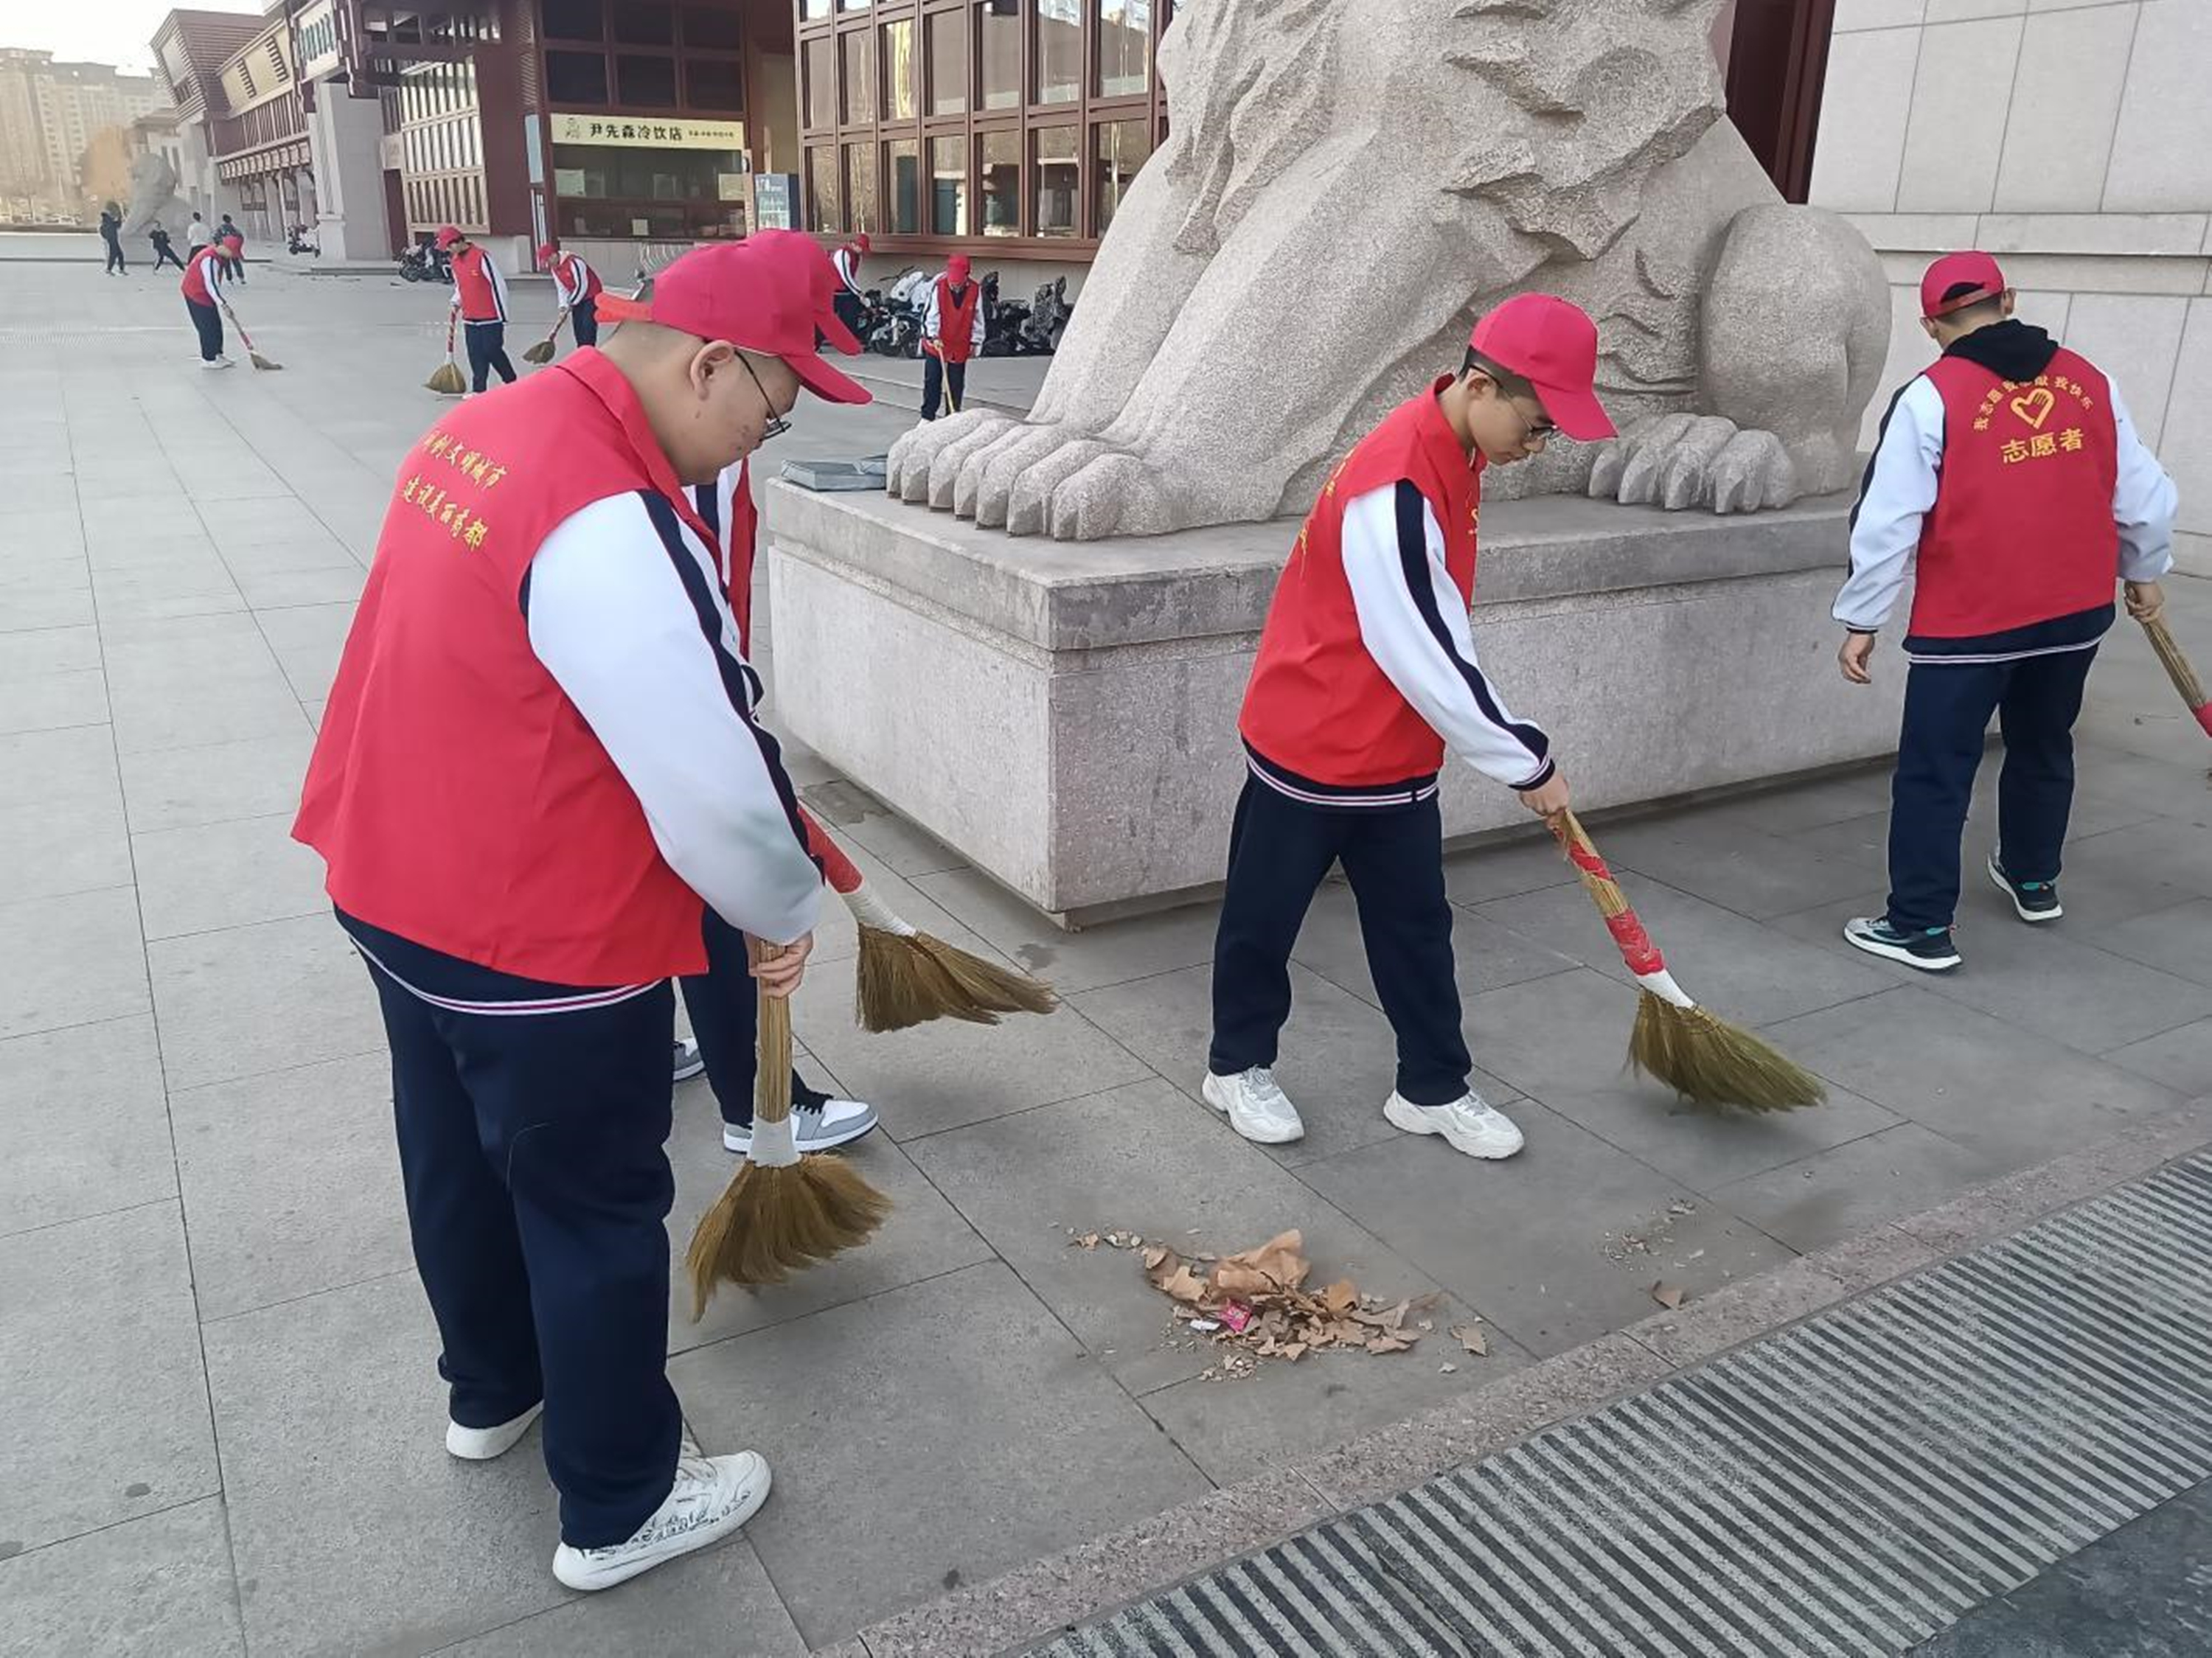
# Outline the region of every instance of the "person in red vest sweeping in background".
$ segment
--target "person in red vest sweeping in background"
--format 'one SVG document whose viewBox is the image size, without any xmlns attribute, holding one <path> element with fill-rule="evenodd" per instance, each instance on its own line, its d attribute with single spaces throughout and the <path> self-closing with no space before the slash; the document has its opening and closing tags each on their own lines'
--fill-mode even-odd
<svg viewBox="0 0 2212 1658">
<path fill-rule="evenodd" d="M 240 238 L 204 244 L 192 251 L 179 285 L 198 339 L 201 367 L 204 371 L 226 369 L 234 366 L 224 353 L 225 338 L 222 324 L 223 286 L 243 244 Z"/>
<path fill-rule="evenodd" d="M 1997 714 L 2006 755 L 1999 780 L 1997 836 L 1986 870 L 2023 922 L 2046 923 L 2063 914 L 2057 887 L 2074 785 L 2072 732 L 2098 645 L 2114 620 L 2116 580 L 2136 617 L 2154 617 L 2164 604 L 2159 579 L 2171 568 L 2176 487 L 2140 438 L 2116 385 L 2086 359 L 2014 317 L 2015 296 L 1989 254 L 1966 251 L 1936 259 L 1921 282 L 1923 325 L 1942 355 L 1899 391 L 1887 413 L 1850 524 L 1850 573 L 1832 613 L 1847 629 L 1838 662 L 1848 682 L 1868 684 L 1877 637 L 1915 567 L 1917 579 L 1903 649 L 1908 669 L 1888 841 L 1891 890 L 1885 915 L 1850 920 L 1844 935 L 1857 949 L 1926 971 L 1948 971 L 1961 963 L 1952 933 L 1960 883 L 1961 839 L 1991 714 Z"/>
<path fill-rule="evenodd" d="M 1517 793 L 1525 806 L 1547 819 L 1567 809 L 1570 794 L 1542 729 L 1510 714 L 1478 662 L 1469 623 L 1482 471 L 1534 456 L 1555 431 L 1585 442 L 1613 435 L 1594 389 L 1598 333 L 1589 316 L 1565 300 L 1534 293 L 1508 299 L 1478 323 L 1462 366 L 1392 413 L 1336 468 L 1297 538 L 1266 619 L 1239 722 L 1249 766 L 1233 823 L 1212 975 L 1213 1029 L 1202 1096 L 1249 1140 L 1279 1144 L 1301 1138 L 1304 1121 L 1273 1075 L 1279 1034 L 1291 1011 L 1290 956 L 1316 889 L 1340 860 L 1352 885 L 1373 980 L 1398 1044 L 1395 1085 L 1382 1108 L 1389 1124 L 1481 1158 L 1508 1157 L 1522 1147 L 1520 1129 L 1471 1089 L 1443 865 L 1438 773 L 1448 750 Z"/>
<path fill-rule="evenodd" d="M 448 225 L 438 231 L 435 246 L 449 258 L 454 288 L 452 306 L 459 313 L 472 376 L 471 396 L 485 392 L 489 373 L 495 370 L 504 382 L 513 383 L 518 376 L 504 349 L 504 331 L 509 314 L 504 276 L 485 250 L 471 241 L 459 228 Z"/>
<path fill-rule="evenodd" d="M 831 258 L 836 284 L 832 301 L 835 314 L 848 333 L 857 337 L 868 302 L 860 281 L 862 264 L 872 248 L 869 234 L 860 231 L 846 244 L 836 250 Z"/>
<path fill-rule="evenodd" d="M 598 339 L 597 301 L 604 288 L 598 273 L 578 254 L 560 250 L 556 243 L 548 242 L 538 249 L 539 262 L 548 269 L 553 281 L 557 302 L 570 321 L 578 347 L 595 346 Z"/>
<path fill-rule="evenodd" d="M 770 1471 L 756 1452 L 707 1456 L 689 1442 L 666 1370 L 674 977 L 706 970 L 706 911 L 785 950 L 755 969 L 760 993 L 787 997 L 801 981 L 823 884 L 776 744 L 754 720 L 759 689 L 720 583 L 715 540 L 688 497 L 777 429 L 801 392 L 860 404 L 869 394 L 816 355 L 818 249 L 756 240 L 688 252 L 660 274 L 650 304 L 605 297 L 604 314 L 625 325 L 603 349 L 582 349 L 509 393 L 460 406 L 406 456 L 315 744 L 293 835 L 324 856 L 331 903 L 374 984 L 392 1057 L 394 1114 L 415 1257 L 441 1335 L 453 1456 L 484 1461 L 509 1450 L 542 1414 L 545 1464 L 561 1499 L 556 1578 L 578 1590 L 605 1588 L 732 1533 L 766 1500 Z"/>
<path fill-rule="evenodd" d="M 921 330 L 921 346 L 925 361 L 921 419 L 931 422 L 937 417 L 941 397 L 949 385 L 951 411 L 957 412 L 964 398 L 964 364 L 983 348 L 986 327 L 980 287 L 969 282 L 971 264 L 966 255 L 956 254 L 948 258 L 946 271 L 931 285 Z"/>
</svg>

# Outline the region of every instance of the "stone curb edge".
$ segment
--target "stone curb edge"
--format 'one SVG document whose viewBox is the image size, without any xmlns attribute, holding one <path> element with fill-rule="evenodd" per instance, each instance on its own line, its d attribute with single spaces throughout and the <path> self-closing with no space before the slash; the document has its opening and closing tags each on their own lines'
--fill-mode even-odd
<svg viewBox="0 0 2212 1658">
<path fill-rule="evenodd" d="M 2212 1096 L 2131 1125 L 2100 1145 L 2002 1178 L 1929 1211 L 1900 1218 L 1718 1292 L 1685 1309 L 1662 1313 L 1505 1376 L 1449 1406 L 1373 1432 L 1335 1450 L 1290 1464 L 876 1624 L 819 1654 L 817 1658 L 997 1658 L 1364 1504 L 1381 1500 L 1891 1281 L 2000 1237 L 2212 1144 Z"/>
</svg>

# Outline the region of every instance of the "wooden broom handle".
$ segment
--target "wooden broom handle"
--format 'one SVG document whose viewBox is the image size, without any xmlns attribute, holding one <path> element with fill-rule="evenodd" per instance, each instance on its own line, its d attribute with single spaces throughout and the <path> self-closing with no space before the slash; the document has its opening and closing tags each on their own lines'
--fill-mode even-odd
<svg viewBox="0 0 2212 1658">
<path fill-rule="evenodd" d="M 1640 979 L 1666 971 L 1663 960 L 1617 881 L 1574 813 L 1569 809 L 1546 821 L 1577 871 L 1582 884 L 1604 920 L 1626 967 Z"/>
<path fill-rule="evenodd" d="M 759 994 L 757 1078 L 755 1114 L 757 1121 L 773 1122 L 787 1119 L 792 1110 L 791 1090 L 793 1037 L 790 999 L 769 996 L 764 992 Z M 765 963 L 785 953 L 781 945 L 759 944 L 759 958 Z"/>
<path fill-rule="evenodd" d="M 2141 623 L 2154 651 L 2183 701 L 2209 733 L 2212 735 L 2212 707 L 2203 688 L 2161 616 L 2144 620 Z"/>
</svg>

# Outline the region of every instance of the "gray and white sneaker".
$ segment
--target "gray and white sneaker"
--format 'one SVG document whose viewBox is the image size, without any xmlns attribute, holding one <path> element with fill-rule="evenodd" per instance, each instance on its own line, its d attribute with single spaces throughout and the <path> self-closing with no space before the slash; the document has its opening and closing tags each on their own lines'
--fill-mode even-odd
<svg viewBox="0 0 2212 1658">
<path fill-rule="evenodd" d="M 506 1423 L 485 1428 L 471 1428 L 449 1420 L 446 1442 L 449 1454 L 460 1460 L 489 1461 L 502 1455 L 520 1440 L 543 1412 L 542 1400 Z"/>
<path fill-rule="evenodd" d="M 1515 1122 L 1471 1091 L 1458 1100 L 1442 1106 L 1425 1107 L 1408 1102 L 1394 1090 L 1382 1109 L 1387 1121 L 1407 1133 L 1425 1135 L 1442 1135 L 1453 1148 L 1470 1157 L 1488 1159 L 1507 1158 L 1522 1150 L 1524 1139 Z"/>
<path fill-rule="evenodd" d="M 712 1545 L 739 1529 L 760 1509 L 770 1492 L 771 1477 L 768 1464 L 757 1452 L 746 1451 L 714 1457 L 680 1456 L 672 1488 L 664 1503 L 627 1541 L 603 1548 L 577 1548 L 564 1543 L 557 1547 L 552 1565 L 556 1580 L 571 1589 L 589 1592 L 612 1587 L 671 1560 Z"/>
<path fill-rule="evenodd" d="M 797 1150 L 802 1154 L 830 1151 L 862 1138 L 878 1126 L 878 1114 L 872 1105 L 852 1100 L 828 1099 L 817 1106 L 793 1106 L 792 1118 Z M 724 1123 L 725 1149 L 741 1155 L 750 1152 L 753 1135 L 750 1126 Z"/>
<path fill-rule="evenodd" d="M 1248 1140 L 1261 1144 L 1286 1144 L 1302 1139 L 1304 1127 L 1297 1108 L 1278 1084 L 1270 1067 L 1256 1066 L 1227 1077 L 1209 1072 L 1202 1084 L 1201 1096 L 1211 1107 L 1225 1115 L 1235 1131 Z"/>
<path fill-rule="evenodd" d="M 706 1068 L 696 1038 L 677 1039 L 673 1045 L 672 1066 L 672 1081 L 680 1084 L 701 1075 Z"/>
</svg>

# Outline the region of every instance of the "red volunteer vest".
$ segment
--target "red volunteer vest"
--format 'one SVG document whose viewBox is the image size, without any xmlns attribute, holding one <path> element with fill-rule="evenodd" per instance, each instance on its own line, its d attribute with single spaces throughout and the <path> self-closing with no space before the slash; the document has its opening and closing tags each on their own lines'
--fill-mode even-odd
<svg viewBox="0 0 2212 1658">
<path fill-rule="evenodd" d="M 216 302 L 207 282 L 206 268 L 210 260 L 221 260 L 227 264 L 227 258 L 212 244 L 203 247 L 190 256 L 185 274 L 180 282 L 180 292 L 190 301 L 199 305 L 212 305 Z"/>
<path fill-rule="evenodd" d="M 966 285 L 963 296 L 956 301 L 949 279 L 941 276 L 936 281 L 936 296 L 940 322 L 940 341 L 944 359 L 949 363 L 964 363 L 970 357 L 974 323 L 981 294 L 981 285 L 972 280 Z"/>
<path fill-rule="evenodd" d="M 595 501 L 635 490 L 657 489 L 712 545 L 653 438 L 634 392 L 599 352 L 588 348 L 493 398 L 474 400 L 448 416 L 407 455 L 325 713 L 293 834 L 326 859 L 330 897 L 348 914 L 432 949 L 501 972 L 575 987 L 629 985 L 704 969 L 702 901 L 660 858 L 640 804 L 587 725 L 532 650 L 519 590 L 539 544 L 562 519 Z"/>
<path fill-rule="evenodd" d="M 1396 410 L 1358 445 L 1332 476 L 1305 522 L 1273 598 L 1240 717 L 1240 732 L 1251 748 L 1276 766 L 1316 782 L 1340 786 L 1393 784 L 1435 774 L 1444 761 L 1445 743 L 1383 674 L 1361 639 L 1354 602 L 1342 562 L 1341 531 L 1344 510 L 1362 495 L 1405 481 L 1414 483 L 1434 512 L 1445 537 L 1448 569 L 1463 602 L 1471 599 L 1476 566 L 1480 480 L 1436 401 L 1448 378 Z"/>
<path fill-rule="evenodd" d="M 2033 382 L 2006 381 L 1985 367 L 1959 357 L 1942 357 L 1927 372 L 1946 409 L 1940 488 L 1919 540 L 1910 635 L 1928 639 L 1975 639 L 2111 604 L 2118 574 L 2118 539 L 2112 509 L 2118 469 L 2116 427 L 2106 380 L 2087 360 L 2062 348 Z"/>
<path fill-rule="evenodd" d="M 451 265 L 460 301 L 460 310 L 464 321 L 494 322 L 504 320 L 486 264 L 489 257 L 481 246 L 472 246 L 452 259 Z"/>
<path fill-rule="evenodd" d="M 573 253 L 560 255 L 562 281 L 571 291 L 575 291 L 581 282 L 580 299 L 593 300 L 603 291 L 603 284 L 597 274 L 580 256 Z"/>
</svg>

